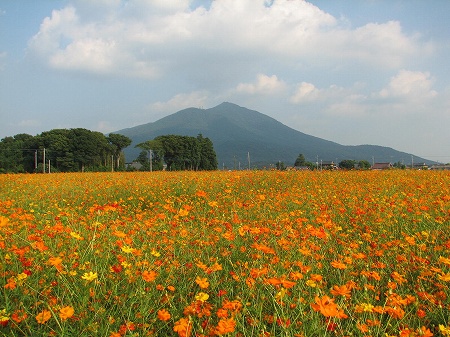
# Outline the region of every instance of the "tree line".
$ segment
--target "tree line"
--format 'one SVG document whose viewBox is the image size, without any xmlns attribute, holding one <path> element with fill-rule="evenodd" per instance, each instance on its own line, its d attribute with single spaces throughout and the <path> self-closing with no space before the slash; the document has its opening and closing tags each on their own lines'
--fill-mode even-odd
<svg viewBox="0 0 450 337">
<path fill-rule="evenodd" d="M 81 128 L 72 129 L 54 129 L 35 136 L 27 134 L 20 134 L 3 138 L 0 143 L 0 172 L 5 173 L 9 172 L 16 173 L 48 172 L 50 170 L 56 172 L 101 171 L 123 169 L 125 164 L 122 150 L 131 144 L 131 139 L 123 135 L 110 133 L 107 137 L 102 133 Z"/>
<path fill-rule="evenodd" d="M 166 165 L 165 170 L 216 170 L 218 167 L 218 163 L 212 140 L 199 134 L 197 137 L 174 135 L 163 135 L 139 144 L 135 146 L 143 150 L 136 160 L 142 165 L 144 170 L 150 169 L 150 162 L 153 170 L 159 170 L 163 169 L 164 162 Z"/>
<path fill-rule="evenodd" d="M 125 158 L 123 150 L 131 144 L 132 140 L 124 135 L 112 133 L 106 136 L 102 133 L 81 128 L 72 129 L 54 129 L 35 136 L 27 134 L 19 134 L 1 139 L 0 144 L 0 173 L 22 173 L 45 172 L 71 172 L 125 170 Z M 200 134 L 196 137 L 180 136 L 174 135 L 160 136 L 137 145 L 143 150 L 137 159 L 143 165 L 143 169 L 147 169 L 151 166 L 147 154 L 151 149 L 153 170 L 162 170 L 165 166 L 169 170 L 215 170 L 218 166 L 215 152 L 211 140 Z"/>
</svg>

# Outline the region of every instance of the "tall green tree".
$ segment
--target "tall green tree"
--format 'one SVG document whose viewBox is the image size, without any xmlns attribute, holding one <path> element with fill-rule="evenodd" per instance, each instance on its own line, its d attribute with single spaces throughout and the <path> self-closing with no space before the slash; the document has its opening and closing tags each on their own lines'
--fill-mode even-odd
<svg viewBox="0 0 450 337">
<path fill-rule="evenodd" d="M 348 160 L 343 160 L 340 162 L 339 163 L 339 168 L 344 169 L 345 169 L 349 170 L 354 168 L 356 162 L 354 160 L 350 160 L 346 159 Z"/>
<path fill-rule="evenodd" d="M 294 164 L 294 166 L 298 167 L 302 166 L 306 166 L 306 160 L 303 154 L 299 154 L 299 155 L 296 160 Z"/>
<path fill-rule="evenodd" d="M 197 140 L 200 146 L 200 160 L 199 165 L 196 169 L 203 170 L 218 170 L 218 163 L 216 153 L 212 141 L 207 137 L 203 137 L 201 133 L 197 136 Z"/>
<path fill-rule="evenodd" d="M 120 161 L 121 156 L 123 149 L 129 146 L 132 142 L 132 140 L 128 137 L 120 134 L 116 134 L 110 133 L 108 137 L 107 138 L 109 142 L 111 145 L 114 156 L 116 159 L 116 169 L 117 169 L 121 168 Z M 124 167 L 124 163 L 122 163 L 123 165 L 122 166 Z"/>
</svg>

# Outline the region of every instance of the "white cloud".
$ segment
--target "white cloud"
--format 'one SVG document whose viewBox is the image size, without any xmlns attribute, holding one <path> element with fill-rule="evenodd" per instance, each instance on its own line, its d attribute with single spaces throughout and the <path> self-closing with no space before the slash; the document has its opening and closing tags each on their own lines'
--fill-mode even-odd
<svg viewBox="0 0 450 337">
<path fill-rule="evenodd" d="M 255 83 L 242 83 L 237 86 L 236 91 L 239 93 L 245 93 L 253 95 L 258 94 L 265 95 L 269 95 L 281 92 L 286 88 L 286 84 L 281 80 L 280 81 L 276 75 L 268 76 L 264 74 L 258 74 L 257 78 Z"/>
<path fill-rule="evenodd" d="M 202 7 L 191 9 L 189 0 L 138 0 L 123 2 L 116 0 L 89 1 L 78 0 L 60 10 L 54 10 L 51 16 L 44 19 L 38 32 L 29 43 L 29 50 L 38 54 L 52 67 L 59 69 L 80 70 L 97 73 L 108 73 L 130 76 L 154 78 L 173 72 L 180 63 L 190 71 L 200 71 L 202 66 L 195 61 L 207 54 L 211 63 L 219 59 L 222 65 L 213 69 L 217 72 L 239 71 L 243 66 L 263 64 L 276 58 L 286 64 L 295 64 L 302 60 L 308 64 L 333 65 L 338 57 L 341 62 L 357 60 L 386 67 L 401 65 L 411 55 L 417 52 L 421 46 L 417 39 L 404 34 L 399 23 L 394 21 L 382 24 L 369 24 L 353 30 L 339 26 L 339 20 L 304 0 L 279 0 L 269 4 L 264 0 L 214 0 L 209 9 Z M 248 61 L 236 63 L 236 59 Z"/>
<path fill-rule="evenodd" d="M 388 86 L 382 89 L 379 94 L 382 98 L 395 97 L 401 97 L 415 100 L 434 97 L 438 93 L 432 89 L 434 79 L 430 77 L 430 73 L 417 71 L 400 70 L 397 75 L 391 78 Z"/>
<path fill-rule="evenodd" d="M 302 82 L 303 83 L 299 84 L 294 94 L 290 99 L 290 102 L 296 104 L 307 101 L 312 101 L 316 100 L 319 96 L 320 92 L 320 90 L 315 87 L 312 83 Z"/>
</svg>

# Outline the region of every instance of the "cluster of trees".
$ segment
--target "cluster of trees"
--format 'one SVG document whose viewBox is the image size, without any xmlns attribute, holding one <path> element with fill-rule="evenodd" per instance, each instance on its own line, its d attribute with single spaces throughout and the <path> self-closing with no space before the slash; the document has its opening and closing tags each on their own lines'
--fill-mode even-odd
<svg viewBox="0 0 450 337">
<path fill-rule="evenodd" d="M 142 164 L 144 170 L 149 170 L 151 164 L 152 170 L 159 170 L 163 168 L 163 162 L 167 165 L 166 170 L 216 170 L 218 167 L 217 157 L 210 139 L 199 134 L 197 137 L 174 135 L 169 135 L 159 136 L 151 140 L 136 145 L 143 150 L 138 157 L 137 161 Z"/>
<path fill-rule="evenodd" d="M 116 170 L 125 168 L 123 149 L 131 144 L 131 139 L 123 135 L 117 134 L 110 134 L 106 136 L 102 133 L 81 128 L 72 129 L 55 129 L 33 136 L 26 134 L 20 134 L 2 139 L 0 143 L 0 172 L 48 172 L 51 165 L 51 171 L 63 172 Z"/>
<path fill-rule="evenodd" d="M 353 169 L 361 169 L 363 170 L 372 168 L 369 162 L 365 160 L 355 161 L 357 160 L 342 160 L 337 167 L 348 170 Z M 305 167 L 311 170 L 317 169 L 319 163 L 314 163 L 306 160 L 303 154 L 299 154 L 294 164 L 294 167 Z M 278 170 L 284 170 L 288 167 L 282 162 L 277 162 L 275 165 Z"/>
<path fill-rule="evenodd" d="M 358 169 L 363 169 L 361 170 L 370 169 L 371 167 L 371 165 L 368 161 L 364 160 L 357 161 L 355 160 L 344 160 L 340 162 L 339 163 L 339 168 L 348 170 L 357 168 Z"/>
</svg>

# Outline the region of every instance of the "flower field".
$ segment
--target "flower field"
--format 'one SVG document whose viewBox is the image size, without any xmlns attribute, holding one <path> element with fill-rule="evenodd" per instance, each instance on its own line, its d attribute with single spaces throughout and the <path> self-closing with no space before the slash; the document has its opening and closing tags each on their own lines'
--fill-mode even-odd
<svg viewBox="0 0 450 337">
<path fill-rule="evenodd" d="M 5 336 L 275 336 L 450 336 L 450 176 L 449 172 L 403 171 L 381 172 L 285 172 L 273 171 L 38 174 L 34 175 L 1 175 L 0 180 L 0 335 Z"/>
</svg>

